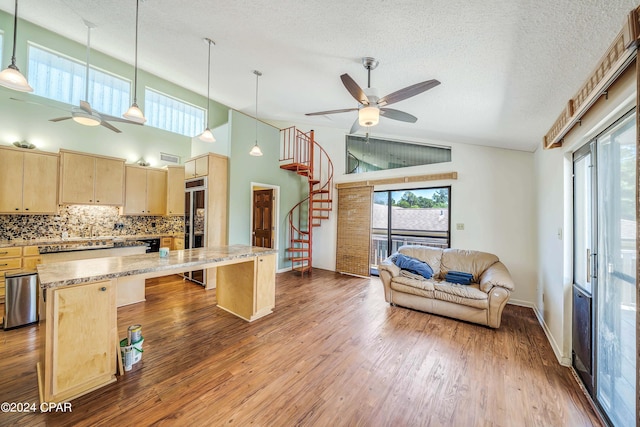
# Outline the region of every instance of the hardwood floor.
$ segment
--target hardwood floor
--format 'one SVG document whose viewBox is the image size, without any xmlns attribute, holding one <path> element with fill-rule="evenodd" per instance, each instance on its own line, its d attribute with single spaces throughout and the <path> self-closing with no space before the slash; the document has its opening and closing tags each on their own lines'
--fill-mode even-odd
<svg viewBox="0 0 640 427">
<path fill-rule="evenodd" d="M 429 426 L 578 426 L 601 425 L 569 371 L 557 363 L 550 346 L 531 309 L 514 306 L 505 308 L 501 329 L 496 330 L 385 304 L 379 279 L 361 279 L 315 269 L 309 278 L 293 273 L 278 274 L 275 313 L 250 324 L 215 307 L 215 293 L 173 276 L 147 281 L 147 302 L 118 309 L 119 335 L 125 338 L 127 326 L 140 322 L 145 340 L 143 359 L 115 383 L 72 401 L 72 413 L 0 413 L 0 425 L 110 426 L 179 425 L 217 426 L 228 425 L 288 426 L 293 425 Z M 38 402 L 35 367 L 38 344 L 38 326 L 0 332 L 0 402 Z"/>
</svg>

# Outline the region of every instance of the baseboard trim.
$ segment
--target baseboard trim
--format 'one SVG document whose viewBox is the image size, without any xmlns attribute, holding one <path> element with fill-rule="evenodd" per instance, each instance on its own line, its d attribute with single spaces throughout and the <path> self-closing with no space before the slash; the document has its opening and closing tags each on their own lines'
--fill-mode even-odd
<svg viewBox="0 0 640 427">
<path fill-rule="evenodd" d="M 559 364 L 566 367 L 571 367 L 571 357 L 565 357 L 560 349 L 543 317 L 541 313 L 536 305 L 526 301 L 516 300 L 509 300 L 509 304 L 526 307 L 533 309 L 534 313 L 546 336 L 551 346 L 555 356 Z"/>
<path fill-rule="evenodd" d="M 275 272 L 278 273 L 282 273 L 292 271 L 292 267 L 284 267 L 286 268 L 279 269 Z"/>
</svg>

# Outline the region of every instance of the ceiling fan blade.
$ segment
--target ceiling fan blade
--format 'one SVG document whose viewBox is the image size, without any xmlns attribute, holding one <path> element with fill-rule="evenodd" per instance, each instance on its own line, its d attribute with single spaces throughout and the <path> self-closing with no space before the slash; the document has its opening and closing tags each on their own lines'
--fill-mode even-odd
<svg viewBox="0 0 640 427">
<path fill-rule="evenodd" d="M 304 115 L 308 116 L 325 115 L 339 113 L 347 112 L 356 111 L 359 109 L 357 108 L 347 108 L 349 109 L 344 109 L 332 110 L 317 112 L 311 113 L 307 113 Z"/>
<path fill-rule="evenodd" d="M 139 123 L 134 121 L 122 118 L 115 116 L 108 115 L 100 113 L 103 120 L 105 120 L 119 122 L 138 125 L 143 125 L 143 123 Z"/>
<path fill-rule="evenodd" d="M 403 100 L 412 97 L 432 88 L 440 84 L 438 80 L 433 79 L 406 87 L 383 97 L 377 102 L 379 106 L 389 105 Z"/>
<path fill-rule="evenodd" d="M 90 114 L 92 114 L 92 110 L 90 104 L 86 101 L 82 101 L 81 99 L 80 104 L 80 108 L 86 112 Z"/>
<path fill-rule="evenodd" d="M 417 121 L 417 117 L 405 112 L 399 110 L 387 108 L 380 108 L 380 112 L 383 117 L 395 120 L 406 122 L 414 123 Z"/>
<path fill-rule="evenodd" d="M 70 116 L 66 117 L 61 117 L 48 120 L 52 122 L 57 122 L 65 120 L 72 119 L 72 117 Z"/>
<path fill-rule="evenodd" d="M 367 96 L 357 83 L 346 73 L 340 76 L 340 77 L 344 85 L 351 95 L 360 103 L 364 105 L 369 105 L 369 101 Z"/>
<path fill-rule="evenodd" d="M 102 120 L 100 124 L 101 125 L 117 133 L 121 133 L 121 131 L 115 127 L 111 125 L 111 124 L 104 120 Z"/>
<path fill-rule="evenodd" d="M 349 133 L 352 134 L 354 134 L 360 129 L 359 120 L 357 117 L 353 124 L 351 128 Z"/>
</svg>

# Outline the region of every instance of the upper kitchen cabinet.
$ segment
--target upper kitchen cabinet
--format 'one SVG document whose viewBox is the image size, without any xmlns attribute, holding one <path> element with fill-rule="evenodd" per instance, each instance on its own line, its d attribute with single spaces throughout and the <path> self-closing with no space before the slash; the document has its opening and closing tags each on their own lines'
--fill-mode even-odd
<svg viewBox="0 0 640 427">
<path fill-rule="evenodd" d="M 9 214 L 55 214 L 57 210 L 58 160 L 58 154 L 35 151 L 29 151 L 2 146 L 0 150 L 0 213 Z"/>
<path fill-rule="evenodd" d="M 188 179 L 200 177 L 208 175 L 209 165 L 209 155 L 205 154 L 185 161 L 184 171 L 185 169 L 184 179 Z"/>
<path fill-rule="evenodd" d="M 185 167 L 181 166 L 167 166 L 167 205 L 166 214 L 170 216 L 182 216 L 185 212 L 185 188 L 184 183 L 185 171 Z"/>
<path fill-rule="evenodd" d="M 60 177 L 60 204 L 109 205 L 121 206 L 124 201 L 124 159 L 92 155 L 60 149 Z"/>
<path fill-rule="evenodd" d="M 132 165 L 126 165 L 125 194 L 125 202 L 122 211 L 122 215 L 165 215 L 167 206 L 167 171 L 162 169 L 156 169 Z"/>
</svg>

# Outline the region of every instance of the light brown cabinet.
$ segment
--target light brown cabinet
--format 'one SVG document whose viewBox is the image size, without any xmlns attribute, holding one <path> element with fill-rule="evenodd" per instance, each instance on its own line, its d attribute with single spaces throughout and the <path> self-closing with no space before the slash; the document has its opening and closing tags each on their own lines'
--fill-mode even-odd
<svg viewBox="0 0 640 427">
<path fill-rule="evenodd" d="M 160 247 L 165 247 L 170 249 L 172 248 L 173 238 L 171 237 L 161 237 L 160 242 Z"/>
<path fill-rule="evenodd" d="M 200 177 L 208 175 L 209 167 L 209 155 L 205 154 L 191 159 L 185 162 L 185 173 L 184 178 L 188 179 Z"/>
<path fill-rule="evenodd" d="M 181 216 L 185 214 L 185 189 L 184 185 L 185 173 L 185 166 L 167 166 L 167 203 L 166 214 L 170 216 Z"/>
<path fill-rule="evenodd" d="M 5 302 L 5 273 L 9 273 L 13 271 L 19 271 L 22 267 L 22 247 L 12 247 L 8 248 L 0 248 L 0 302 Z"/>
<path fill-rule="evenodd" d="M 1 147 L 0 152 L 0 213 L 15 214 L 33 214 L 56 213 L 58 206 L 57 194 L 58 176 L 58 155 L 53 153 L 25 151 L 21 149 L 14 149 L 10 147 Z"/>
<path fill-rule="evenodd" d="M 224 156 L 208 154 L 208 172 L 207 185 L 208 189 L 207 212 L 207 246 L 211 247 L 214 246 L 227 245 L 227 218 L 228 196 L 228 158 Z"/>
<path fill-rule="evenodd" d="M 185 241 L 183 237 L 174 237 L 173 239 L 173 243 L 172 250 L 182 250 L 184 249 Z"/>
<path fill-rule="evenodd" d="M 126 165 L 125 182 L 125 202 L 122 211 L 123 215 L 165 215 L 167 203 L 167 183 L 166 170 L 154 169 L 132 165 Z"/>
<path fill-rule="evenodd" d="M 60 204 L 112 205 L 119 206 L 124 203 L 124 159 L 97 156 L 64 150 L 60 150 Z"/>
<path fill-rule="evenodd" d="M 112 280 L 48 289 L 46 293 L 46 299 L 40 299 L 41 306 L 46 305 L 44 326 L 41 320 L 40 328 L 45 327 L 46 333 L 43 356 L 40 363 L 44 365 L 39 367 L 40 381 L 43 386 L 43 401 L 52 402 L 68 401 L 92 389 L 115 381 L 117 332 L 116 307 L 116 289 Z"/>
</svg>

